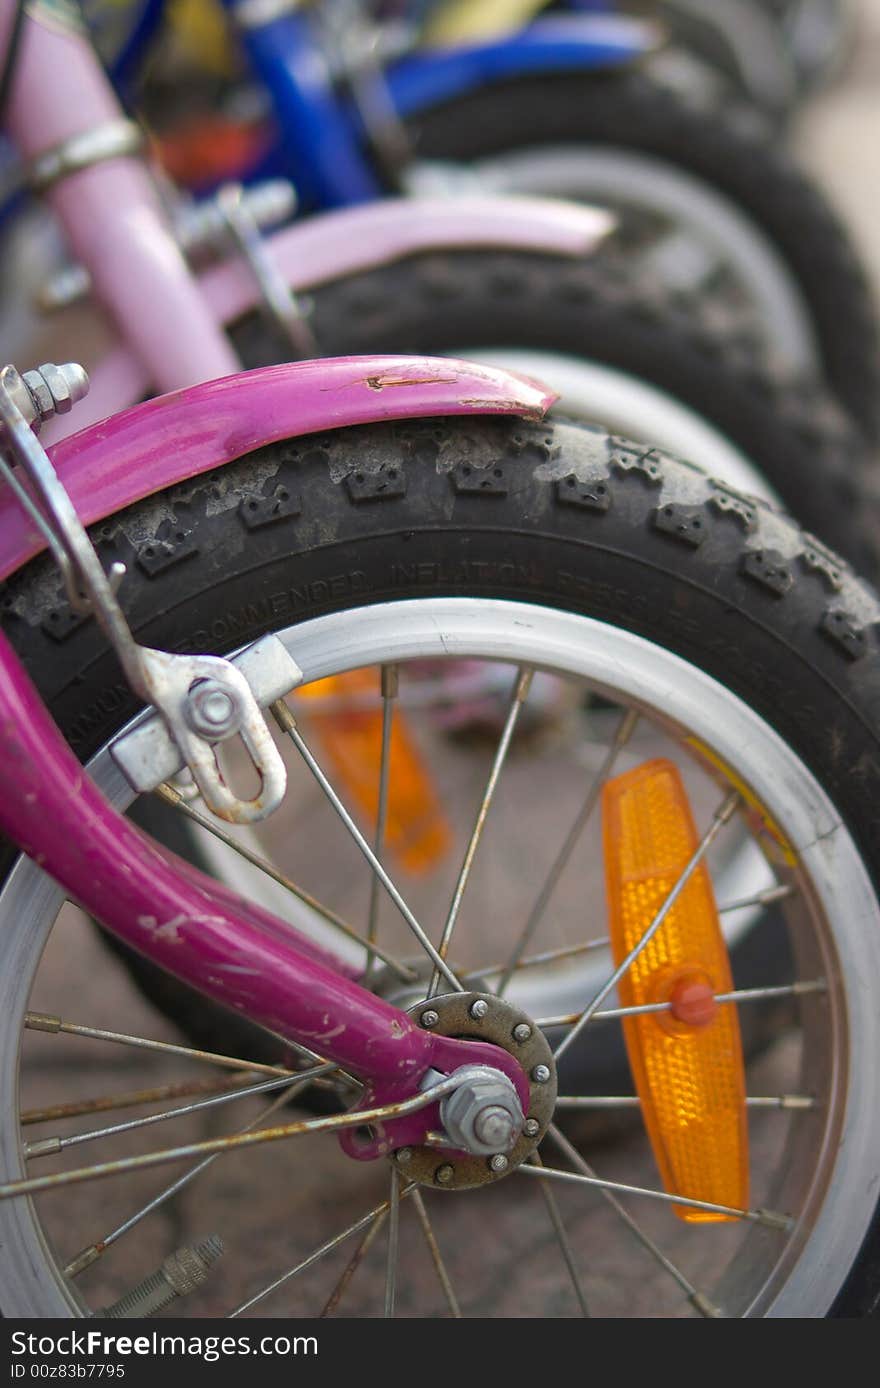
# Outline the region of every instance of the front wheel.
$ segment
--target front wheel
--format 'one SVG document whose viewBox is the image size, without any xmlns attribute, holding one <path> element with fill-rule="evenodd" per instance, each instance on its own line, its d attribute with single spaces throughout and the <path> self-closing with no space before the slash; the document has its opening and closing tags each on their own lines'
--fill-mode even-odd
<svg viewBox="0 0 880 1388">
<path fill-rule="evenodd" d="M 375 746 L 374 808 L 383 766 L 409 773 L 420 757 L 435 769 L 447 848 L 415 863 L 391 836 L 380 848 L 410 906 L 438 940 L 470 849 L 474 849 L 448 956 L 463 984 L 488 1002 L 487 1028 L 509 999 L 559 1048 L 560 1103 L 540 1157 L 549 1176 L 512 1169 L 467 1192 L 456 1189 L 454 1152 L 401 1191 L 401 1211 L 386 1237 L 388 1165 L 347 1161 L 328 1136 L 222 1157 L 199 1171 L 141 1172 L 0 1202 L 0 1304 L 7 1315 L 83 1314 L 115 1302 L 177 1245 L 217 1231 L 231 1254 L 186 1305 L 199 1315 L 241 1312 L 373 1314 L 384 1296 L 405 1314 L 495 1316 L 860 1314 L 871 1302 L 871 1240 L 880 1138 L 874 1067 L 880 1033 L 875 980 L 880 977 L 880 841 L 875 813 L 880 772 L 878 602 L 835 556 L 763 505 L 656 451 L 584 428 L 471 418 L 346 429 L 275 445 L 100 524 L 94 539 L 130 565 L 121 597 L 139 639 L 179 649 L 228 651 L 270 629 L 279 630 L 305 673 L 306 690 L 291 697 L 313 747 L 339 675 L 362 670 L 361 715 L 393 705 L 389 727 L 408 724 L 409 752 L 382 736 Z M 36 868 L 18 859 L 0 892 L 0 1136 L 6 1173 L 64 1168 L 166 1144 L 154 1128 L 85 1117 L 100 1095 L 141 1114 L 160 1077 L 135 1046 L 109 1048 L 135 1060 L 114 1068 L 101 1038 L 50 1036 L 28 1027 L 28 1009 L 130 1037 L 163 1027 L 61 905 Z M 620 786 L 650 785 L 658 767 L 686 796 L 672 820 L 679 862 L 689 814 L 700 843 L 723 805 L 733 814 L 708 851 L 702 901 L 717 899 L 714 956 L 681 958 L 685 908 L 566 1048 L 562 1043 L 609 980 L 620 896 L 607 842 Z M 39 559 L 12 580 L 4 598 L 8 629 L 64 730 L 117 804 L 129 799 L 112 770 L 107 743 L 137 710 L 93 625 L 65 622 L 51 566 Z M 291 801 L 265 829 L 286 874 L 393 956 L 418 963 L 418 952 L 389 902 L 377 899 L 360 853 L 302 764 L 291 760 Z M 558 716 L 522 737 L 461 737 L 445 718 L 465 661 L 491 667 L 516 704 L 552 695 Z M 757 942 L 768 903 L 782 905 L 789 943 L 784 975 L 771 971 L 745 994 L 723 946 L 739 922 Z M 623 1094 L 573 1088 L 564 1064 L 607 1028 L 624 1027 L 635 1080 Z M 668 1073 L 683 1164 L 672 1188 L 701 1217 L 689 1223 L 671 1202 L 658 1096 L 638 1076 L 647 1045 L 677 1059 Z M 176 1117 L 174 1140 L 271 1121 L 226 1086 L 226 1109 L 202 1105 Z M 635 883 L 636 925 L 681 871 L 653 857 Z M 679 1068 L 694 1036 L 721 1028 L 728 1042 L 708 1070 Z M 767 1017 L 773 1045 L 744 1060 L 736 1024 L 751 1010 Z M 685 966 L 700 973 L 702 1014 L 690 1022 L 669 991 Z M 405 1006 L 425 998 L 429 979 L 407 993 L 383 966 L 369 980 Z M 137 558 L 183 532 L 189 540 L 177 563 L 138 566 Z M 96 1135 L 46 1158 L 35 1139 L 71 1129 Z M 386 825 L 410 793 L 390 777 Z M 369 797 L 354 811 L 366 833 L 377 833 Z M 733 1184 L 702 1185 L 709 1167 L 734 1173 Z M 658 989 L 646 1015 L 630 987 Z M 356 1275 L 358 1250 L 383 1271 Z M 488 816 L 476 815 L 496 768 Z M 182 1082 L 202 1081 L 192 1055 Z M 718 1138 L 719 1113 L 735 1125 Z"/>
</svg>

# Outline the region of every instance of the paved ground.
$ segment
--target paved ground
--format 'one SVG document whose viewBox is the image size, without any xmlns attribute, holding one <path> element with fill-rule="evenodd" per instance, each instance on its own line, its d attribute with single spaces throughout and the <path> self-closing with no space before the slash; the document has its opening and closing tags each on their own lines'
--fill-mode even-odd
<svg viewBox="0 0 880 1388">
<path fill-rule="evenodd" d="M 157 1266 L 167 1249 L 214 1231 L 224 1234 L 229 1250 L 192 1309 L 222 1314 L 384 1195 L 388 1177 L 379 1166 L 354 1166 L 339 1155 L 332 1140 L 321 1140 L 320 1151 L 267 1150 L 257 1158 L 228 1157 L 110 1250 L 81 1281 L 93 1306 L 107 1303 Z M 451 1272 L 463 1290 L 464 1310 L 471 1315 L 574 1315 L 575 1309 L 541 1197 L 522 1177 L 522 1199 L 512 1203 L 502 1188 L 451 1201 L 438 1194 L 431 1205 Z M 880 286 L 880 221 L 876 214 L 880 169 L 880 0 L 863 0 L 863 38 L 847 81 L 816 102 L 800 124 L 796 145 L 844 213 Z M 109 961 L 87 922 L 69 910 L 47 952 L 33 1006 L 91 1023 L 176 1041 L 176 1032 L 132 990 L 120 969 Z M 194 1068 L 182 1062 L 169 1066 L 138 1053 L 89 1041 L 30 1036 L 26 1050 L 23 1108 L 191 1077 Z M 538 845 L 523 832 L 518 807 L 550 785 L 555 793 L 545 801 L 547 835 L 567 818 L 577 790 L 569 740 L 544 748 L 539 774 L 523 756 L 515 760 L 488 857 L 511 893 L 501 909 L 494 898 L 494 922 L 521 912 L 521 884 L 533 876 Z M 166 1175 L 156 1172 L 80 1188 L 73 1201 L 56 1194 L 40 1204 L 51 1238 L 63 1260 L 112 1229 L 178 1173 L 177 1166 Z M 613 1279 L 628 1269 L 627 1253 L 598 1256 L 619 1231 L 614 1214 L 605 1205 L 562 1190 L 558 1199 L 583 1263 L 586 1292 L 598 1313 L 615 1309 Z M 685 1267 L 696 1284 L 717 1254 L 735 1244 L 742 1232 L 731 1224 L 706 1234 L 651 1208 L 641 1212 L 646 1226 Z M 603 1121 L 584 1131 L 595 1166 L 624 1180 L 651 1178 L 643 1142 L 627 1124 Z M 442 773 L 459 844 L 487 763 L 487 751 L 459 748 L 449 753 Z M 348 1254 L 347 1249 L 325 1263 L 314 1286 L 299 1278 L 261 1308 L 268 1315 L 317 1314 Z M 637 1264 L 627 1311 L 650 1315 L 688 1312 L 679 1292 L 666 1276 L 651 1277 L 649 1260 Z M 402 1314 L 417 1314 L 414 1287 L 432 1286 L 430 1265 L 412 1209 L 402 1211 L 406 1233 L 400 1297 Z M 365 880 L 357 862 L 326 838 L 340 910 L 362 910 Z M 384 1241 L 380 1236 L 351 1289 L 350 1313 L 378 1314 Z M 486 962 L 500 947 L 488 910 L 491 882 L 477 878 L 469 905 L 471 926 L 480 926 L 480 949 L 468 963 Z M 784 1043 L 752 1077 L 758 1092 L 776 1092 L 794 1083 L 797 1056 Z M 229 1110 L 169 1124 L 151 1136 L 170 1143 L 231 1130 Z M 762 1153 L 781 1140 L 789 1119 L 767 1114 L 754 1126 L 753 1141 Z M 575 884 L 563 898 L 559 939 L 565 937 L 564 913 L 582 914 L 585 892 Z M 322 863 L 298 859 L 296 823 L 288 824 L 290 863 L 321 875 Z M 84 1130 L 98 1121 L 82 1118 L 29 1130 L 32 1134 Z M 102 1155 L 143 1150 L 144 1135 L 122 1135 Z M 318 804 L 304 792 L 298 803 L 300 821 L 312 823 Z M 437 1283 L 421 1313 L 442 1313 L 443 1299 Z M 244 1123 L 260 1111 L 241 1103 L 234 1121 Z M 427 907 L 432 893 L 414 881 L 412 892 Z"/>
</svg>

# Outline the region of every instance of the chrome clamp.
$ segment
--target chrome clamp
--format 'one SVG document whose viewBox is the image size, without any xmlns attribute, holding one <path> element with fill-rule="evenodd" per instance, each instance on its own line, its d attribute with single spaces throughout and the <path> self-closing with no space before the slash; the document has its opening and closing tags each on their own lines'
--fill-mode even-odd
<svg viewBox="0 0 880 1388">
<path fill-rule="evenodd" d="M 82 368 L 72 364 L 60 367 L 47 365 L 22 377 L 11 365 L 0 370 L 0 473 L 41 531 L 60 570 L 72 609 L 95 617 L 118 655 L 126 680 L 137 695 L 157 709 L 175 757 L 170 774 L 187 766 L 208 808 L 225 821 L 248 823 L 267 817 L 280 803 L 286 790 L 286 768 L 241 665 L 214 655 L 182 655 L 140 646 L 135 641 L 115 593 L 127 569 L 117 562 L 106 573 L 70 498 L 33 431 L 40 421 L 70 406 L 87 393 L 88 379 Z M 215 753 L 216 743 L 239 735 L 261 782 L 258 795 L 246 801 L 236 796 L 226 784 Z M 278 639 L 271 651 L 274 675 L 271 698 L 279 698 L 302 680 L 301 671 Z M 263 643 L 251 649 L 251 667 L 259 663 L 253 652 Z"/>
</svg>

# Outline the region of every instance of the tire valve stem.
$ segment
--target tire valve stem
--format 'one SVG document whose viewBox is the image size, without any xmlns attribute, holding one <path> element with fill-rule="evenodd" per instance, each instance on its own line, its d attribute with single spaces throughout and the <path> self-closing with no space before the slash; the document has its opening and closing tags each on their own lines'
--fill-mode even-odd
<svg viewBox="0 0 880 1388">
<path fill-rule="evenodd" d="M 169 1305 L 177 1298 L 192 1292 L 206 1281 L 211 1266 L 223 1253 L 223 1241 L 219 1235 L 213 1235 L 196 1245 L 185 1245 L 165 1258 L 160 1268 L 115 1302 L 95 1312 L 95 1317 L 116 1319 L 150 1317 Z"/>
</svg>

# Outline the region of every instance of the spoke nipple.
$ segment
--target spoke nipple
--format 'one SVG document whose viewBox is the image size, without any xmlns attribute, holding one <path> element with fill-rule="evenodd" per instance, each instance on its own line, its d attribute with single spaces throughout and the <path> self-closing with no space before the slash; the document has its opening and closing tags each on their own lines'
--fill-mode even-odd
<svg viewBox="0 0 880 1388">
<path fill-rule="evenodd" d="M 531 1026 L 524 1022 L 516 1025 L 513 1029 L 513 1039 L 519 1043 L 523 1043 L 529 1040 L 532 1035 L 532 1030 Z"/>
<path fill-rule="evenodd" d="M 395 1152 L 394 1156 L 398 1164 L 408 1164 L 412 1159 L 413 1155 L 413 1151 L 411 1147 L 402 1147 Z"/>
<path fill-rule="evenodd" d="M 426 1009 L 420 1016 L 420 1024 L 425 1028 L 429 1029 L 435 1027 L 439 1021 L 439 1015 L 435 1009 Z"/>
<path fill-rule="evenodd" d="M 531 1076 L 536 1083 L 545 1083 L 550 1080 L 551 1074 L 550 1069 L 545 1064 L 539 1064 L 532 1069 Z"/>
<path fill-rule="evenodd" d="M 450 1164 L 443 1164 L 437 1168 L 434 1174 L 436 1183 L 443 1185 L 451 1183 L 454 1176 L 454 1167 Z"/>
<path fill-rule="evenodd" d="M 540 1130 L 540 1125 L 539 1121 L 533 1118 L 527 1118 L 523 1126 L 524 1135 L 531 1138 L 536 1136 Z"/>
<path fill-rule="evenodd" d="M 470 1016 L 475 1019 L 479 1020 L 485 1017 L 489 1010 L 489 1004 L 483 999 L 477 999 L 471 1005 L 469 1009 Z"/>
<path fill-rule="evenodd" d="M 59 1154 L 62 1150 L 62 1140 L 56 1136 L 24 1144 L 24 1155 L 28 1159 L 40 1156 Z"/>
<path fill-rule="evenodd" d="M 786 1232 L 790 1231 L 794 1226 L 794 1220 L 791 1216 L 763 1208 L 759 1208 L 756 1212 L 758 1222 L 768 1227 Z"/>
<path fill-rule="evenodd" d="M 508 1169 L 509 1163 L 508 1157 L 501 1153 L 491 1156 L 488 1163 L 490 1170 L 496 1173 L 500 1173 Z"/>
<path fill-rule="evenodd" d="M 58 1033 L 62 1025 L 62 1019 L 52 1014 L 45 1014 L 33 1012 L 28 1012 L 25 1017 L 25 1028 L 46 1031 L 52 1033 Z"/>
<path fill-rule="evenodd" d="M 64 1269 L 65 1276 L 72 1278 L 76 1276 L 100 1257 L 104 1253 L 106 1245 L 102 1242 L 90 1246 L 82 1250 Z"/>
<path fill-rule="evenodd" d="M 695 1292 L 690 1298 L 692 1304 L 705 1318 L 723 1318 L 723 1313 L 720 1308 L 710 1301 L 708 1297 L 702 1292 Z"/>
</svg>

